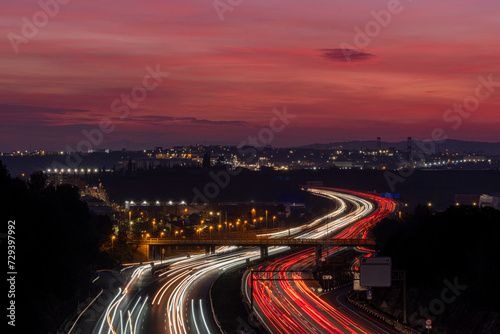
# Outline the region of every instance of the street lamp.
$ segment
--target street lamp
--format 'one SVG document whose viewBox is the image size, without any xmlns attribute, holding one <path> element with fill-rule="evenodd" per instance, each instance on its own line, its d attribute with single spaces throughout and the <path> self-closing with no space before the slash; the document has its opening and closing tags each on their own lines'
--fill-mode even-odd
<svg viewBox="0 0 500 334">
<path fill-rule="evenodd" d="M 273 227 L 274 229 L 274 224 L 276 217 L 277 216 L 273 216 L 272 219 Z"/>
<path fill-rule="evenodd" d="M 161 237 L 163 237 L 164 233 L 165 232 L 161 232 Z"/>
<path fill-rule="evenodd" d="M 221 224 L 219 224 L 218 227 L 218 232 L 220 235 Z"/>
<path fill-rule="evenodd" d="M 175 238 L 177 238 L 177 233 L 178 235 L 179 231 L 175 231 L 175 235 L 174 233 Z"/>
<path fill-rule="evenodd" d="M 210 226 L 209 229 L 209 236 L 211 239 L 211 231 L 213 228 L 213 226 Z"/>
<path fill-rule="evenodd" d="M 114 239 L 117 237 L 113 235 L 111 239 L 112 241 L 112 258 L 114 254 Z"/>
</svg>

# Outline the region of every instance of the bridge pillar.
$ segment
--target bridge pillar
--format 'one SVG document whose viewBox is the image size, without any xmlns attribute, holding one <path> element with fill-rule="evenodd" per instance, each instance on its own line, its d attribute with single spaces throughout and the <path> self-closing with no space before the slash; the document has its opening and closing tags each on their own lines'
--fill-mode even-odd
<svg viewBox="0 0 500 334">
<path fill-rule="evenodd" d="M 268 246 L 260 246 L 261 259 L 267 259 L 268 257 Z"/>
<path fill-rule="evenodd" d="M 210 254 L 210 246 L 206 245 L 208 246 L 205 246 L 205 253 L 206 255 Z"/>
<path fill-rule="evenodd" d="M 316 263 L 319 267 L 322 263 L 321 259 L 322 251 L 322 245 L 318 245 L 316 246 L 315 257 Z"/>
<path fill-rule="evenodd" d="M 215 250 L 216 246 L 210 246 L 210 252 L 211 254 L 215 254 Z"/>
<path fill-rule="evenodd" d="M 148 245 L 148 255 L 147 253 L 148 260 L 153 260 L 155 259 L 156 247 L 153 245 Z"/>
</svg>

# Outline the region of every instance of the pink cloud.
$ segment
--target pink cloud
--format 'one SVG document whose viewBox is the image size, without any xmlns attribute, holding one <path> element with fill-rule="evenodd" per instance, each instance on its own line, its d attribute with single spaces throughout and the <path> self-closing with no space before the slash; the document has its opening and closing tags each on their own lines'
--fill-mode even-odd
<svg viewBox="0 0 500 334">
<path fill-rule="evenodd" d="M 445 110 L 474 92 L 478 76 L 491 74 L 500 82 L 499 47 L 497 41 L 499 2 L 491 0 L 470 1 L 402 2 L 404 9 L 360 51 L 373 56 L 368 62 L 345 63 L 326 60 L 321 50 L 335 50 L 342 43 L 354 44 L 355 27 L 363 28 L 373 18 L 369 12 L 384 10 L 388 1 L 372 1 L 368 3 L 311 1 L 246 1 L 226 14 L 227 19 L 221 22 L 210 1 L 151 1 L 138 3 L 129 1 L 72 1 L 61 7 L 58 14 L 15 54 L 7 38 L 2 39 L 0 51 L 0 104 L 37 106 L 42 108 L 89 109 L 85 117 L 70 114 L 64 117 L 40 112 L 37 117 L 41 120 L 37 134 L 42 138 L 49 138 L 56 124 L 62 139 L 66 135 L 77 138 L 74 129 L 95 124 L 103 117 L 115 118 L 118 130 L 109 136 L 109 141 L 118 141 L 128 136 L 144 137 L 147 132 L 166 143 L 174 141 L 163 129 L 175 132 L 177 141 L 208 138 L 239 142 L 242 136 L 267 123 L 273 108 L 285 106 L 299 116 L 293 130 L 309 143 L 316 134 L 327 141 L 328 133 L 345 132 L 348 125 L 351 136 L 374 137 L 382 124 L 384 131 L 398 137 L 423 135 L 440 124 Z M 127 120 L 119 120 L 110 108 L 112 101 L 142 82 L 146 66 L 157 65 L 170 73 L 168 78 L 131 112 Z M 464 139 L 498 140 L 496 128 L 500 98 L 500 88 L 480 108 L 452 137 Z M 20 33 L 23 15 L 30 19 L 39 8 L 36 2 L 26 0 L 0 6 L 4 18 L 0 24 L 0 32 L 4 37 L 10 32 Z M 196 123 L 196 133 L 192 134 L 193 124 L 131 125 L 144 117 L 190 117 L 207 122 Z M 4 131 L 0 136 L 1 142 L 13 147 L 17 137 Z M 277 142 L 299 144 L 300 139 L 293 139 L 292 132 L 285 132 Z M 23 132 L 25 119 L 10 115 L 10 120 Z M 229 129 L 225 122 L 240 122 L 245 130 Z"/>
</svg>

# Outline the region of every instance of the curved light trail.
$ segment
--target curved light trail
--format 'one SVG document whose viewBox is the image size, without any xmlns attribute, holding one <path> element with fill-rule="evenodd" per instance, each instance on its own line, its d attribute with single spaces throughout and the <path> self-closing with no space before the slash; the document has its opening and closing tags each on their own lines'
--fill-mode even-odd
<svg viewBox="0 0 500 334">
<path fill-rule="evenodd" d="M 259 278 L 272 279 L 272 271 L 278 271 L 282 280 L 253 280 L 253 297 L 255 301 L 254 311 L 256 315 L 269 332 L 278 333 L 398 333 L 382 323 L 370 322 L 361 322 L 351 314 L 336 309 L 324 301 L 307 286 L 301 275 L 291 271 L 312 267 L 315 259 L 315 250 L 311 248 L 279 259 L 267 266 L 259 268 Z M 322 226 L 306 234 L 308 238 L 321 238 L 336 234 L 335 238 L 366 238 L 368 230 L 396 208 L 393 201 L 366 194 L 349 192 L 341 197 L 349 202 L 353 208 L 351 212 L 332 221 L 328 219 L 329 231 L 327 231 L 324 217 Z M 316 189 L 315 193 L 322 196 L 331 197 L 338 196 L 336 192 L 324 189 L 320 190 Z M 246 296 L 250 301 L 251 286 L 252 282 L 247 274 L 244 289 Z M 330 250 L 323 251 L 322 256 L 337 253 L 345 249 L 344 247 L 335 247 Z"/>
<path fill-rule="evenodd" d="M 169 259 L 171 264 L 167 272 L 155 276 L 151 275 L 148 264 L 136 268 L 127 284 L 109 305 L 102 319 L 99 330 L 93 333 L 137 334 L 142 333 L 170 333 L 181 334 L 194 333 L 198 334 L 213 333 L 220 331 L 213 318 L 210 301 L 207 292 L 222 271 L 244 264 L 247 259 L 253 260 L 260 258 L 260 249 L 253 248 L 219 247 L 216 254 Z M 339 328 L 351 328 L 353 333 L 367 333 L 356 327 L 356 322 L 337 311 L 316 296 L 304 283 L 298 274 L 283 273 L 294 280 L 282 285 L 255 283 L 254 295 L 258 316 L 270 319 L 262 322 L 276 333 L 345 333 L 341 330 L 333 330 L 332 323 L 336 323 Z M 276 238 L 282 237 L 327 239 L 336 234 L 344 238 L 366 238 L 366 231 L 391 210 L 391 201 L 381 201 L 373 196 L 353 192 L 322 189 L 308 189 L 316 195 L 325 197 L 337 203 L 335 210 L 305 225 L 276 233 L 259 235 L 259 237 Z M 307 249 L 276 261 L 270 268 L 283 268 L 287 270 L 311 265 L 314 258 L 314 249 Z M 290 247 L 273 247 L 268 250 L 270 255 L 286 251 Z M 332 254 L 344 248 L 336 247 L 324 252 Z M 248 289 L 244 292 L 248 295 Z"/>
</svg>

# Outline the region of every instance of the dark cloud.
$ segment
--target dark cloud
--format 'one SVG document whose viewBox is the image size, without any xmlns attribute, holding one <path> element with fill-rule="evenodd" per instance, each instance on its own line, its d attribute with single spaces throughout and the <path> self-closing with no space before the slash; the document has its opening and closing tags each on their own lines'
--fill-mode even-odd
<svg viewBox="0 0 500 334">
<path fill-rule="evenodd" d="M 346 49 L 339 48 L 335 49 L 319 49 L 322 53 L 322 57 L 332 61 L 339 62 L 359 62 L 369 60 L 376 56 L 375 55 L 363 52 L 359 50 L 351 49 Z"/>
<path fill-rule="evenodd" d="M 216 121 L 204 119 L 200 119 L 193 117 L 182 117 L 160 116 L 156 116 L 153 115 L 149 116 L 143 116 L 135 117 L 134 119 L 147 124 L 156 125 L 160 123 L 171 122 L 180 122 L 197 124 L 220 125 L 239 126 L 243 126 L 248 123 L 244 121 Z"/>
<path fill-rule="evenodd" d="M 246 124 L 248 122 L 242 121 L 215 121 L 203 119 L 197 119 L 190 122 L 195 123 L 206 124 L 223 125 L 238 126 L 242 126 Z"/>
<path fill-rule="evenodd" d="M 88 112 L 91 110 L 81 109 L 74 109 L 58 108 L 42 107 L 36 106 L 14 105 L 0 104 L 0 113 L 25 114 L 41 113 L 46 114 L 54 114 L 63 115 L 68 113 L 79 112 Z"/>
</svg>

